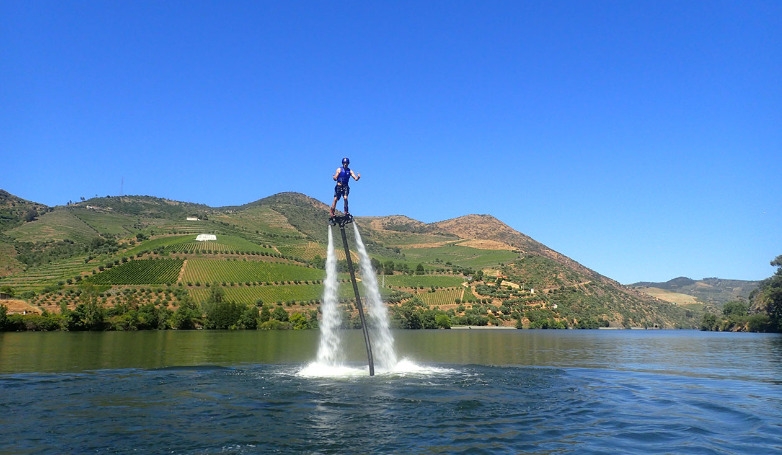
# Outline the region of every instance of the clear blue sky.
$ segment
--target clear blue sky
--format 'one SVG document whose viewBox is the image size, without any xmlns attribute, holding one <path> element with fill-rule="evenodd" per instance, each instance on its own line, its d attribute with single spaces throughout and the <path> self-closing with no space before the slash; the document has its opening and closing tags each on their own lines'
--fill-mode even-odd
<svg viewBox="0 0 782 455">
<path fill-rule="evenodd" d="M 351 211 L 356 215 L 406 215 L 428 223 L 470 214 L 489 214 L 584 265 L 621 282 L 664 281 L 678 276 L 764 279 L 776 270 L 768 264 L 782 249 L 782 1 L 554 1 L 104 1 L 0 0 L 0 187 L 20 197 L 53 206 L 97 195 L 150 195 L 220 207 L 247 203 L 280 192 L 295 190 L 330 204 L 333 191 L 331 176 L 345 155 L 363 178 L 351 185 Z"/>
</svg>

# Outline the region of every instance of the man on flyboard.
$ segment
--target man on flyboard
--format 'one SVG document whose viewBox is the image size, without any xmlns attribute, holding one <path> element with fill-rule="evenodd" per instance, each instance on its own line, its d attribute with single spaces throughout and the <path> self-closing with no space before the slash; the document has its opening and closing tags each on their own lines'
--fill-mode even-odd
<svg viewBox="0 0 782 455">
<path fill-rule="evenodd" d="M 342 166 L 338 168 L 333 176 L 333 180 L 337 181 L 335 188 L 334 197 L 330 212 L 330 218 L 335 218 L 335 210 L 337 201 L 341 198 L 344 198 L 344 211 L 346 217 L 350 217 L 348 208 L 349 182 L 351 177 L 357 181 L 360 179 L 360 175 L 353 172 L 349 167 L 350 160 L 346 157 L 342 159 Z"/>
</svg>

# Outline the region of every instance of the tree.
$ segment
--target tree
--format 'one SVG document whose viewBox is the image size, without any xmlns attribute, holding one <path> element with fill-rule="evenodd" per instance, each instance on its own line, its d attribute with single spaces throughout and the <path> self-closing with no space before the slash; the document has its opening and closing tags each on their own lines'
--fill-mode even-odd
<svg viewBox="0 0 782 455">
<path fill-rule="evenodd" d="M 782 331 L 782 255 L 778 255 L 771 263 L 772 266 L 776 266 L 778 268 L 774 276 L 771 277 L 766 288 L 766 296 L 768 304 L 768 314 L 777 331 Z"/>
<path fill-rule="evenodd" d="M 318 317 L 318 311 L 316 310 L 310 310 L 309 315 L 308 324 L 309 328 L 313 329 L 317 329 L 319 328 Z"/>
<path fill-rule="evenodd" d="M 168 316 L 163 309 L 159 308 L 152 302 L 148 302 L 139 306 L 137 312 L 137 327 L 141 330 L 149 330 L 165 328 L 168 321 Z"/>
<path fill-rule="evenodd" d="M 271 318 L 271 312 L 268 307 L 269 306 L 263 306 L 260 313 L 260 317 L 259 319 L 261 323 L 263 323 L 268 322 Z"/>
<path fill-rule="evenodd" d="M 738 301 L 732 301 L 724 304 L 723 309 L 723 315 L 728 317 L 732 316 L 743 317 L 748 315 L 748 308 L 746 304 L 742 302 Z"/>
<path fill-rule="evenodd" d="M 443 313 L 441 313 L 436 315 L 435 321 L 438 328 L 446 329 L 450 329 L 451 327 L 450 318 L 447 314 Z"/>
<path fill-rule="evenodd" d="M 225 290 L 217 283 L 215 283 L 211 286 L 210 295 L 207 301 L 211 303 L 222 303 L 225 295 Z"/>
<path fill-rule="evenodd" d="M 8 309 L 6 305 L 0 305 L 0 331 L 4 331 L 8 322 L 8 318 L 7 313 Z"/>
<path fill-rule="evenodd" d="M 420 329 L 424 328 L 424 321 L 422 317 L 422 311 L 425 307 L 422 301 L 418 298 L 414 297 L 401 305 L 392 309 L 400 327 L 407 329 Z"/>
<path fill-rule="evenodd" d="M 750 295 L 750 299 L 753 303 L 754 307 L 765 311 L 769 319 L 769 331 L 782 332 L 782 255 L 778 255 L 770 264 L 778 268 L 773 276 L 762 281 L 757 289 Z"/>
<path fill-rule="evenodd" d="M 416 275 L 424 275 L 425 270 L 423 264 L 419 263 L 416 267 L 415 272 Z"/>
<path fill-rule="evenodd" d="M 291 314 L 289 319 L 292 325 L 294 330 L 301 330 L 309 328 L 308 322 L 306 316 L 301 313 L 295 312 Z"/>
<path fill-rule="evenodd" d="M 211 302 L 206 309 L 206 321 L 205 326 L 209 329 L 217 329 L 221 330 L 238 328 L 239 323 L 242 316 L 246 309 L 244 305 L 231 301 L 229 302 L 218 302 L 220 303 Z"/>
<path fill-rule="evenodd" d="M 278 321 L 284 322 L 288 322 L 289 318 L 288 314 L 282 306 L 277 306 L 272 313 L 272 318 Z"/>
<path fill-rule="evenodd" d="M 102 304 L 98 299 L 98 293 L 95 287 L 88 283 L 81 286 L 81 293 L 79 297 L 81 302 L 76 307 L 74 311 L 67 312 L 66 316 L 66 325 L 69 330 L 74 330 L 78 331 L 85 330 L 103 330 L 105 326 L 106 311 Z"/>
<path fill-rule="evenodd" d="M 27 222 L 31 222 L 36 220 L 39 214 L 38 214 L 37 210 L 33 207 L 32 207 L 25 213 L 24 217 L 24 221 Z"/>
<path fill-rule="evenodd" d="M 254 330 L 258 328 L 259 311 L 258 306 L 251 305 L 246 307 L 245 311 L 241 314 L 240 319 L 240 326 L 245 329 Z"/>
<path fill-rule="evenodd" d="M 182 301 L 172 317 L 172 326 L 177 329 L 186 330 L 191 330 L 197 328 L 201 321 L 202 315 L 201 310 L 197 303 L 188 296 L 185 296 L 184 300 Z"/>
<path fill-rule="evenodd" d="M 393 275 L 394 271 L 394 262 L 390 260 L 383 262 L 383 274 L 386 275 Z"/>
<path fill-rule="evenodd" d="M 12 287 L 8 285 L 3 285 L 5 286 L 0 287 L 0 292 L 1 294 L 5 294 L 9 297 L 13 297 L 15 296 L 15 292 L 13 288 Z"/>
<path fill-rule="evenodd" d="M 709 331 L 717 329 L 717 318 L 715 314 L 709 313 L 705 313 L 703 316 L 700 328 L 703 331 Z"/>
<path fill-rule="evenodd" d="M 313 258 L 312 263 L 313 267 L 314 267 L 318 269 L 325 269 L 326 265 L 326 260 L 319 255 L 317 255 Z"/>
</svg>

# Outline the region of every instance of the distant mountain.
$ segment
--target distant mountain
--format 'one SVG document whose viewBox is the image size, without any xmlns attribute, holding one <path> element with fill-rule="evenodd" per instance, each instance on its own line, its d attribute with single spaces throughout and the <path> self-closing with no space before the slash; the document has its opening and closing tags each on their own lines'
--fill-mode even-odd
<svg viewBox="0 0 782 455">
<path fill-rule="evenodd" d="M 129 258 L 135 263 L 148 258 L 177 258 L 165 266 L 182 268 L 164 283 L 188 289 L 197 301 L 207 297 L 203 284 L 219 282 L 228 287 L 230 298 L 253 303 L 257 300 L 284 302 L 310 308 L 320 295 L 310 268 L 325 256 L 328 239 L 327 205 L 304 194 L 289 192 L 276 194 L 244 205 L 218 208 L 148 196 L 104 197 L 52 208 L 22 200 L 3 191 L 8 222 L 0 227 L 0 251 L 6 251 L 5 276 L 0 283 L 31 295 L 46 291 L 48 298 L 35 297 L 31 303 L 45 302 L 51 312 L 63 299 L 68 306 L 76 303 L 67 297 L 81 280 L 92 280 L 109 287 L 105 294 L 108 304 L 138 282 L 110 268 L 122 267 Z M 515 230 L 491 215 L 470 215 L 427 224 L 402 215 L 354 218 L 370 256 L 385 268 L 394 267 L 387 278 L 393 287 L 395 305 L 416 297 L 432 307 L 452 311 L 455 319 L 472 313 L 499 325 L 522 324 L 526 327 L 697 327 L 700 317 L 698 308 L 672 304 L 616 282 Z M 287 277 L 261 282 L 239 271 L 264 264 L 293 266 Z M 217 234 L 217 241 L 210 244 L 195 243 L 195 234 Z M 352 227 L 345 232 L 353 241 Z M 416 268 L 424 275 L 415 277 Z"/>
<path fill-rule="evenodd" d="M 714 278 L 704 278 L 700 281 L 685 277 L 678 277 L 665 282 L 642 282 L 634 283 L 628 286 L 642 291 L 646 288 L 658 289 L 691 296 L 704 303 L 710 303 L 718 306 L 730 301 L 741 300 L 747 301 L 751 292 L 757 288 L 760 282 L 756 281 L 737 280 Z"/>
</svg>

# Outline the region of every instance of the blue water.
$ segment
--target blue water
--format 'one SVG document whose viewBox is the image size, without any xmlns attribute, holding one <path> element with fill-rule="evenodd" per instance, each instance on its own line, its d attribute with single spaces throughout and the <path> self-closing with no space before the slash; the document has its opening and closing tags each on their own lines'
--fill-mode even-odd
<svg viewBox="0 0 782 455">
<path fill-rule="evenodd" d="M 284 362 L 284 352 L 259 362 L 221 358 L 220 362 L 143 368 L 127 367 L 81 371 L 39 372 L 24 371 L 0 373 L 0 453 L 174 453 L 178 454 L 333 453 L 484 453 L 761 454 L 782 452 L 782 338 L 773 335 L 705 334 L 698 332 L 433 331 L 395 333 L 405 366 L 369 377 L 358 359 L 340 374 L 306 374 L 308 361 Z M 0 360 L 11 359 L 0 343 Z"/>
</svg>

